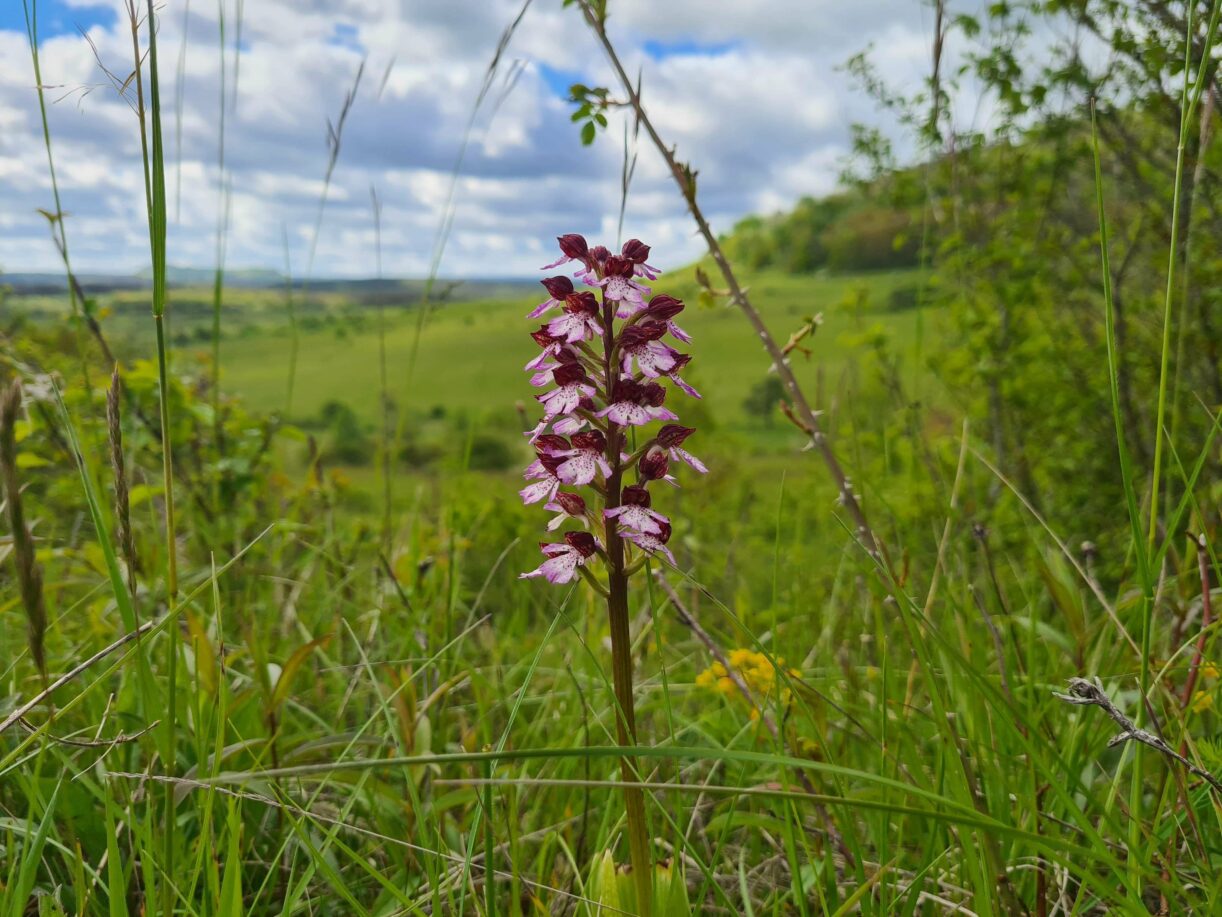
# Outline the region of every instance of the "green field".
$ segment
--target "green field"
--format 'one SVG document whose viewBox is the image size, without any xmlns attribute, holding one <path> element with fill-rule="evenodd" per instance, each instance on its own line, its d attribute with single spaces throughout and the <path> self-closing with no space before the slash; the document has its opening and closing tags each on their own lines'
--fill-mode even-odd
<svg viewBox="0 0 1222 917">
<path fill-rule="evenodd" d="M 407 408 L 426 412 L 438 405 L 450 410 L 516 416 L 516 402 L 527 401 L 534 416 L 533 391 L 520 367 L 538 351 L 527 333 L 539 325 L 523 317 L 535 302 L 487 301 L 429 307 L 421 327 L 419 308 L 387 310 L 386 346 L 392 395 Z M 825 320 L 814 337 L 803 342 L 811 355 L 795 353 L 793 361 L 804 384 L 834 392 L 874 334 L 884 334 L 896 348 L 911 355 L 919 324 L 933 325 L 920 309 L 888 310 L 892 290 L 914 289 L 920 280 L 915 271 L 842 277 L 796 277 L 772 273 L 750 279 L 752 295 L 776 335 L 783 339 L 802 325 L 804 318 L 821 312 Z M 691 350 L 697 355 L 688 373 L 718 423 L 736 427 L 755 424 L 743 413 L 742 402 L 767 373 L 768 361 L 762 348 L 753 344 L 745 319 L 730 306 L 701 306 L 688 271 L 672 286 L 665 277 L 659 283 L 689 303 L 678 322 L 696 338 Z M 301 332 L 293 418 L 309 418 L 330 399 L 346 402 L 370 425 L 376 418 L 380 387 L 379 346 L 375 315 L 367 310 L 368 319 L 359 332 L 340 327 Z M 222 353 L 222 386 L 261 412 L 284 410 L 292 340 L 286 325 L 276 330 L 224 341 Z"/>
</svg>

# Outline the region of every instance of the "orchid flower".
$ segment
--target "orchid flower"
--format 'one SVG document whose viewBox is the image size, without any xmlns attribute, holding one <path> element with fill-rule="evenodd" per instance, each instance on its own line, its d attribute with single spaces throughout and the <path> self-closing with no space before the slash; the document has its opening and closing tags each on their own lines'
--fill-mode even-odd
<svg viewBox="0 0 1222 917">
<path fill-rule="evenodd" d="M 528 434 L 537 458 L 525 471 L 529 484 L 519 493 L 527 504 L 540 503 L 555 516 L 546 524 L 549 531 L 561 530 L 571 519 L 583 528 L 564 532 L 563 542 L 539 544 L 545 559 L 537 568 L 519 575 L 564 586 L 581 577 L 605 600 L 610 633 L 615 694 L 624 714 L 616 724 L 620 746 L 638 745 L 633 709 L 630 580 L 652 556 L 673 565 L 671 519 L 652 507 L 651 485 L 659 481 L 674 483 L 670 465 L 679 461 L 703 473 L 707 468 L 681 447 L 694 430 L 669 422 L 652 436 L 643 428 L 657 421 L 678 421 L 678 416 L 665 406 L 668 383 L 694 397 L 701 397 L 680 375 L 692 359 L 661 340 L 667 335 L 688 343 L 692 339 L 672 321 L 684 308 L 681 300 L 653 292 L 637 278 L 655 281 L 660 271 L 647 263 L 651 248 L 635 238 L 625 243 L 618 256 L 574 233 L 557 237 L 562 255 L 544 271 L 575 261 L 580 265 L 573 278 L 593 289 L 580 291 L 564 277 L 548 277 L 543 283 L 550 296 L 530 313 L 536 318 L 558 307 L 562 311 L 531 335 L 542 351 L 525 366 L 535 386 L 556 386 L 536 396 L 545 415 Z M 625 805 L 634 862 L 644 875 L 649 862 L 647 829 L 635 765 L 625 756 L 622 763 Z"/>
<path fill-rule="evenodd" d="M 673 321 L 685 309 L 683 301 L 662 292 L 652 296 L 640 279 L 655 280 L 660 272 L 648 262 L 650 247 L 635 238 L 625 243 L 617 255 L 574 234 L 557 237 L 562 256 L 545 271 L 570 261 L 580 264 L 574 278 L 588 287 L 581 290 L 565 276 L 549 276 L 542 282 L 550 297 L 530 312 L 533 318 L 560 309 L 531 335 L 541 351 L 526 366 L 532 385 L 545 389 L 536 396 L 544 416 L 527 434 L 537 456 L 524 473 L 528 483 L 519 493 L 526 504 L 541 504 L 553 515 L 546 527 L 553 532 L 574 523 L 582 528 L 601 527 L 602 544 L 581 530 L 567 532 L 564 543 L 542 545 L 544 564 L 523 577 L 542 577 L 554 583 L 569 583 L 597 554 L 609 580 L 632 575 L 643 556 L 656 554 L 672 563 L 670 518 L 652 507 L 651 487 L 658 482 L 677 484 L 671 469 L 684 465 L 704 474 L 709 469 L 682 446 L 695 430 L 678 423 L 678 415 L 666 406 L 668 386 L 701 397 L 681 376 L 692 357 L 672 348 L 669 338 L 690 342 L 691 337 Z M 657 422 L 663 425 L 653 434 L 642 428 Z M 595 573 L 583 575 L 604 591 Z M 636 449 L 631 437 L 645 438 Z"/>
<path fill-rule="evenodd" d="M 518 575 L 522 579 L 543 577 L 553 584 L 565 584 L 572 581 L 578 574 L 578 568 L 582 567 L 597 552 L 597 542 L 593 535 L 587 532 L 569 532 L 565 534 L 565 543 L 540 543 L 540 549 L 548 558 L 537 569 Z"/>
</svg>

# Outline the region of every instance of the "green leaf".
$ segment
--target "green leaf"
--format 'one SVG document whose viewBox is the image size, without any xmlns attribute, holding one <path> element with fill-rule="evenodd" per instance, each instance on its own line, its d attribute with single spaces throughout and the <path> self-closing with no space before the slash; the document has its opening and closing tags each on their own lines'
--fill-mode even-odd
<svg viewBox="0 0 1222 917">
<path fill-rule="evenodd" d="M 314 650 L 328 645 L 333 636 L 329 634 L 302 645 L 293 653 L 285 664 L 276 682 L 271 701 L 271 709 L 276 710 L 289 695 L 293 681 L 299 669 Z"/>
<path fill-rule="evenodd" d="M 596 132 L 596 128 L 594 122 L 590 121 L 583 126 L 581 133 L 581 140 L 582 144 L 587 146 L 592 144 L 595 138 Z"/>
</svg>

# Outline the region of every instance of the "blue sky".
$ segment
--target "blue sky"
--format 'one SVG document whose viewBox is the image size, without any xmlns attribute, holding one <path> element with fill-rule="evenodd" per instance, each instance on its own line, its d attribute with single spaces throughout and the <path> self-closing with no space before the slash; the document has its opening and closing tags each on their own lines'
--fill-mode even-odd
<svg viewBox="0 0 1222 917">
<path fill-rule="evenodd" d="M 35 5 L 26 0 L 30 10 L 37 13 L 37 27 L 40 38 L 48 38 L 67 33 L 75 33 L 78 28 L 87 30 L 94 25 L 109 26 L 117 22 L 117 13 L 113 4 L 103 3 L 86 6 L 70 6 L 61 0 L 41 0 Z M 24 34 L 26 30 L 26 9 L 21 0 L 6 0 L 0 7 L 0 29 L 18 31 Z"/>
<path fill-rule="evenodd" d="M 424 275 L 449 201 L 454 201 L 453 227 L 440 270 L 452 276 L 529 275 L 544 261 L 556 234 L 574 230 L 615 243 L 625 122 L 619 113 L 594 147 L 582 147 L 566 101 L 570 84 L 609 85 L 613 76 L 578 14 L 555 0 L 535 0 L 508 47 L 490 102 L 477 116 L 452 196 L 452 177 L 474 101 L 499 36 L 521 7 L 517 0 L 245 0 L 240 56 L 226 48 L 226 170 L 218 168 L 220 59 L 218 9 L 224 10 L 231 39 L 240 0 L 196 0 L 160 0 L 158 8 L 171 206 L 170 261 L 204 267 L 215 261 L 217 221 L 228 211 L 225 256 L 229 267 L 281 267 L 286 234 L 295 271 L 307 262 L 327 158 L 326 123 L 335 118 L 363 58 L 367 68 L 349 118 L 316 246 L 315 275 L 365 275 L 373 270 L 370 187 L 383 202 L 383 260 L 388 274 Z M 912 0 L 753 0 L 615 0 L 610 28 L 630 73 L 640 73 L 646 103 L 663 133 L 700 170 L 703 204 L 719 231 L 749 213 L 775 211 L 834 188 L 847 153 L 850 122 L 871 113 L 838 68 L 850 54 L 873 44 L 885 77 L 910 84 L 927 67 L 929 27 L 924 5 Z M 79 270 L 138 271 L 147 257 L 137 123 L 95 60 L 94 51 L 113 73 L 131 71 L 130 32 L 120 18 L 123 0 L 39 0 L 40 53 L 60 187 L 74 259 Z M 0 0 L 0 270 L 57 270 L 57 257 L 38 209 L 52 206 L 21 0 Z M 625 233 L 653 243 L 659 264 L 684 264 L 700 251 L 683 206 L 657 154 L 642 147 L 628 203 Z"/>
</svg>

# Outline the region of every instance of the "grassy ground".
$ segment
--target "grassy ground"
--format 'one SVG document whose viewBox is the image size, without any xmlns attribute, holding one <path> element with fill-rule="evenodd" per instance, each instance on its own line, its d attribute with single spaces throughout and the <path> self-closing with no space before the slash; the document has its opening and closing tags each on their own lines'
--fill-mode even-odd
<svg viewBox="0 0 1222 917">
<path fill-rule="evenodd" d="M 131 611 L 157 631 L 114 653 L 28 712 L 29 729 L 7 732 L 2 767 L 10 908 L 39 894 L 44 913 L 358 913 L 558 913 L 615 883 L 597 869 L 604 850 L 625 861 L 603 610 L 590 592 L 518 583 L 516 573 L 535 565 L 543 515 L 518 503 L 514 472 L 479 473 L 444 464 L 423 475 L 396 472 L 391 532 L 380 539 L 377 466 L 318 473 L 259 445 L 266 425 L 226 400 L 219 441 L 207 391 L 190 380 L 171 389 L 179 503 L 177 555 L 183 594 L 167 618 L 158 444 L 140 417 L 155 415 L 155 373 L 137 363 L 127 373 L 123 429 L 129 455 L 137 568 Z M 878 322 L 911 352 L 916 313 L 861 313 L 835 304 L 864 281 L 761 278 L 756 293 L 778 332 L 818 308 L 828 316 L 803 379 L 821 388 L 838 445 L 902 572 L 888 580 L 853 546 L 823 471 L 784 427 L 755 427 L 740 403 L 763 364 L 735 313 L 693 313 L 711 430 L 695 448 L 714 470 L 666 498 L 679 566 L 632 592 L 642 752 L 653 849 L 681 874 L 695 913 L 936 913 L 953 907 L 989 914 L 1054 901 L 1070 912 L 1136 908 L 1141 895 L 1175 895 L 1154 861 L 1125 859 L 1113 845 L 1126 834 L 1113 783 L 1126 753 L 1104 750 L 1109 726 L 1091 710 L 1077 720 L 1050 691 L 1083 670 L 1123 678 L 1133 670 L 1110 614 L 1134 628 L 1133 608 L 1113 605 L 1031 519 L 1020 512 L 1000 536 L 973 534 L 980 498 L 996 481 L 971 455 L 956 471 L 959 442 L 922 420 L 915 435 L 862 335 Z M 109 566 L 110 514 L 101 364 L 89 356 L 96 387 L 69 384 L 66 415 L 36 387 L 21 472 L 52 618 L 46 639 L 51 678 L 127 630 L 124 565 Z M 520 302 L 447 306 L 425 325 L 412 398 L 479 416 L 512 414 L 527 348 Z M 368 327 L 337 341 L 333 328 L 301 335 L 300 413 L 338 396 L 376 426 L 376 341 Z M 284 395 L 284 334 L 225 340 L 226 380 L 259 408 L 275 409 Z M 40 688 L 15 593 L 0 620 L 12 703 Z M 1203 787 L 1177 784 L 1154 760 L 1154 791 L 1185 794 L 1206 837 L 1215 818 Z M 1190 845 L 1179 869 L 1206 911 L 1218 895 Z M 400 377 L 415 333 L 410 312 L 395 321 L 387 344 Z M 729 655 L 756 693 L 753 705 L 716 668 L 714 651 Z M 7 343 L 19 365 L 51 357 L 32 337 Z M 171 362 L 198 380 L 199 365 L 184 346 Z M 74 470 L 72 435 L 80 436 L 86 478 Z M 879 277 L 870 302 L 907 277 Z M 1161 831 L 1188 830 L 1169 806 Z M 87 522 L 90 491 L 101 501 L 96 526 Z M 71 379 L 72 348 L 55 359 Z M 1209 715 L 1191 708 L 1175 730 Z"/>
</svg>

